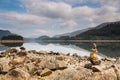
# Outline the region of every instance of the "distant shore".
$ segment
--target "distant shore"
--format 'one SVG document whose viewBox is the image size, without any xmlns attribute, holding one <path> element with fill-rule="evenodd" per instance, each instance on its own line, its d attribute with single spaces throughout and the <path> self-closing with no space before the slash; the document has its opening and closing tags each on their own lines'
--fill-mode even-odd
<svg viewBox="0 0 120 80">
<path fill-rule="evenodd" d="M 0 40 L 0 43 L 20 43 L 27 42 L 25 40 Z"/>
<path fill-rule="evenodd" d="M 79 42 L 77 43 L 82 42 L 120 42 L 120 40 L 44 40 L 42 41 L 49 42 Z"/>
</svg>

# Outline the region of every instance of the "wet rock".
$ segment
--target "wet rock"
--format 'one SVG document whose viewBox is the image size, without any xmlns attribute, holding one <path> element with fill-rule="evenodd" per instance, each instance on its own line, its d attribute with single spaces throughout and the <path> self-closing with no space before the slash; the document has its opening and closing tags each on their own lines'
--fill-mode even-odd
<svg viewBox="0 0 120 80">
<path fill-rule="evenodd" d="M 30 75 L 26 72 L 18 68 L 17 68 L 15 69 L 14 69 L 9 72 L 4 76 L 6 77 L 3 77 L 3 80 L 30 80 Z"/>
<path fill-rule="evenodd" d="M 45 68 L 40 74 L 42 77 L 50 75 L 52 72 L 50 69 Z"/>
</svg>

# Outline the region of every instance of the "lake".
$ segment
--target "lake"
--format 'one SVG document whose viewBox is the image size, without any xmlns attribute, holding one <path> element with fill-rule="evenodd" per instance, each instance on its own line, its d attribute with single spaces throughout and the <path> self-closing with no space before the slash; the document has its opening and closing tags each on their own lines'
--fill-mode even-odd
<svg viewBox="0 0 120 80">
<path fill-rule="evenodd" d="M 34 50 L 38 51 L 43 50 L 49 52 L 51 51 L 56 52 L 65 53 L 63 54 L 72 53 L 70 54 L 76 53 L 82 56 L 88 56 L 90 52 L 89 52 L 92 47 L 92 43 L 51 43 L 39 42 L 31 41 L 33 42 L 18 43 L 12 43 L 0 44 L 0 51 L 3 51 L 7 49 L 7 48 L 14 47 L 19 48 L 21 46 L 25 47 L 27 51 L 28 50 Z M 101 42 L 97 43 L 96 42 L 99 53 L 100 56 L 104 56 L 115 57 L 120 57 L 120 43 L 116 42 L 112 43 L 106 42 L 99 43 Z"/>
</svg>

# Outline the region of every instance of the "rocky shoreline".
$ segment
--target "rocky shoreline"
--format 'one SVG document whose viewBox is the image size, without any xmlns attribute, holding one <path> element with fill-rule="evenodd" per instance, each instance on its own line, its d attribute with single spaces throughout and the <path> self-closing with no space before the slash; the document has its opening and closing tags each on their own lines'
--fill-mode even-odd
<svg viewBox="0 0 120 80">
<path fill-rule="evenodd" d="M 6 51 L 0 53 L 0 80 L 120 80 L 120 58 L 103 58 L 99 60 L 101 63 L 97 65 L 93 65 L 90 60 L 89 57 L 90 56 L 84 56 L 82 57 L 76 54 L 64 54 L 52 52 L 40 51 L 38 52 L 34 50 L 26 51 L 24 47 L 22 47 L 19 49 L 11 48 L 6 50 Z"/>
</svg>

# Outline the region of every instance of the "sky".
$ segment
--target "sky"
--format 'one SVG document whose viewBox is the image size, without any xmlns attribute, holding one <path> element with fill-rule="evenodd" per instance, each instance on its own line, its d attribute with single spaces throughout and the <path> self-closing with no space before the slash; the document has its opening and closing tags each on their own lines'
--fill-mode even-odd
<svg viewBox="0 0 120 80">
<path fill-rule="evenodd" d="M 120 0 L 0 0 L 0 29 L 5 30 L 9 30 L 14 33 L 21 35 L 24 37 L 33 37 L 35 38 L 43 35 L 52 36 L 65 33 L 72 32 L 78 30 L 84 29 L 90 27 L 94 27 L 100 24 L 105 22 L 109 22 L 120 21 Z"/>
</svg>

